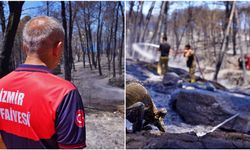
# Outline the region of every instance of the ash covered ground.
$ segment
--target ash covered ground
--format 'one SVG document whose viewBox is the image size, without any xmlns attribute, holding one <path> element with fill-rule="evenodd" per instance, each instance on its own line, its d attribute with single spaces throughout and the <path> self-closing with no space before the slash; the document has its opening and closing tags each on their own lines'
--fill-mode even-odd
<svg viewBox="0 0 250 150">
<path fill-rule="evenodd" d="M 218 129 L 213 133 L 209 134 L 203 138 L 198 138 L 194 133 L 201 133 L 210 130 L 214 126 L 201 124 L 199 125 L 193 125 L 186 123 L 180 115 L 175 111 L 171 105 L 171 95 L 176 91 L 176 87 L 165 88 L 162 83 L 165 77 L 157 75 L 156 68 L 157 55 L 156 53 L 154 60 L 148 60 L 145 58 L 140 59 L 139 56 L 131 58 L 127 58 L 126 63 L 126 80 L 139 80 L 146 88 L 149 92 L 157 107 L 158 108 L 165 107 L 168 111 L 164 121 L 166 126 L 165 126 L 167 133 L 162 133 L 155 128 L 149 132 L 147 131 L 139 132 L 135 134 L 131 133 L 127 134 L 126 142 L 127 148 L 196 148 L 209 148 L 213 147 L 222 148 L 229 147 L 234 148 L 229 144 L 224 143 L 235 143 L 234 137 L 226 142 L 227 138 L 223 139 L 221 143 L 217 142 L 221 137 L 216 135 L 220 135 L 224 134 L 228 136 L 232 136 L 229 134 L 235 134 L 230 132 L 224 132 Z M 237 64 L 236 57 L 234 58 L 227 58 L 225 63 L 220 72 L 218 78 L 218 83 L 222 85 L 228 89 L 233 95 L 237 95 L 235 91 L 248 95 L 250 90 L 249 84 L 250 82 L 248 79 L 243 86 L 243 71 L 238 68 Z M 178 55 L 175 59 L 172 57 L 169 62 L 169 66 L 178 70 L 178 68 L 188 71 L 188 69 L 185 65 L 186 63 L 184 58 Z M 200 66 L 203 73 L 205 79 L 212 80 L 213 75 L 214 71 L 213 65 L 206 65 L 206 61 L 200 60 Z M 248 139 L 249 137 L 245 135 L 239 138 L 239 139 L 247 143 L 247 142 L 241 139 Z M 196 72 L 196 76 L 201 76 L 197 66 Z M 213 139 L 216 141 L 213 143 L 207 141 L 207 138 Z M 131 129 L 131 124 L 127 123 L 126 127 Z M 197 140 L 199 141 L 197 145 L 191 145 Z M 250 74 L 248 70 L 246 74 L 248 78 Z M 170 137 L 169 141 L 163 139 Z M 187 143 L 181 144 L 176 144 L 184 142 Z M 147 53 L 147 49 L 143 52 Z M 191 139 L 191 143 L 187 142 Z M 236 145 L 242 148 L 243 146 Z M 173 141 L 170 141 L 171 137 Z M 202 143 L 202 145 L 198 144 Z"/>
</svg>

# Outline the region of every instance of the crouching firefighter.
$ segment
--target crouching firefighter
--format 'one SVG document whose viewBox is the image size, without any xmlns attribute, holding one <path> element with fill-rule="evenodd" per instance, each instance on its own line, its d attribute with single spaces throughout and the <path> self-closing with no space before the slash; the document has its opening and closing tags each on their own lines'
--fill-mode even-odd
<svg viewBox="0 0 250 150">
<path fill-rule="evenodd" d="M 145 127 L 150 124 L 156 126 L 160 131 L 165 132 L 164 124 L 163 120 L 167 112 L 165 108 L 158 110 L 157 109 L 153 101 L 149 95 L 147 91 L 141 84 L 134 82 L 130 83 L 126 86 L 126 119 L 132 123 L 133 124 L 132 126 L 133 132 L 140 131 Z"/>
</svg>

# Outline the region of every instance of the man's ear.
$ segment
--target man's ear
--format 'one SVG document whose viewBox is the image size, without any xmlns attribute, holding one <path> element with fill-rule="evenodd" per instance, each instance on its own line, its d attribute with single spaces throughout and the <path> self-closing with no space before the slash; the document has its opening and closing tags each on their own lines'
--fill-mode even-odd
<svg viewBox="0 0 250 150">
<path fill-rule="evenodd" d="M 58 41 L 53 49 L 53 56 L 58 57 L 60 57 L 61 51 L 63 50 L 62 46 L 63 48 L 63 44 L 60 40 L 59 43 Z"/>
<path fill-rule="evenodd" d="M 26 44 L 22 43 L 22 50 L 26 55 L 28 51 L 28 46 L 27 48 Z"/>
</svg>

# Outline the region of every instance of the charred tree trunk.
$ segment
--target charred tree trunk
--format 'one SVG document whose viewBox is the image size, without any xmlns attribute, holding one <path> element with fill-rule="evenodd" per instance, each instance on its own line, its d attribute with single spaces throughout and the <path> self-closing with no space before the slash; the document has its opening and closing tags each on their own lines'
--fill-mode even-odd
<svg viewBox="0 0 250 150">
<path fill-rule="evenodd" d="M 144 42 L 145 40 L 145 36 L 148 32 L 148 25 L 150 21 L 150 19 L 152 15 L 153 10 L 155 5 L 155 1 L 154 0 L 151 4 L 150 8 L 146 17 L 146 22 L 144 28 L 142 37 L 141 41 Z"/>
<path fill-rule="evenodd" d="M 0 22 L 2 30 L 3 35 L 4 35 L 5 29 L 6 28 L 5 23 L 5 19 L 4 10 L 3 1 L 0 1 L 0 21 L 2 22 Z"/>
<path fill-rule="evenodd" d="M 130 38 L 130 43 L 132 43 L 136 42 L 137 38 L 137 33 L 138 21 L 139 23 L 138 19 L 140 8 L 140 7 L 142 3 L 139 1 L 138 1 L 136 13 L 132 13 L 134 14 L 132 18 L 133 18 L 133 23 L 132 21 L 133 27 L 131 29 L 130 33 L 130 37 L 129 40 Z M 132 51 L 132 55 L 134 58 L 135 54 L 135 51 Z M 131 49 L 130 47 L 129 49 Z"/>
<path fill-rule="evenodd" d="M 85 61 L 86 52 L 83 45 L 82 47 L 81 45 L 82 49 L 82 55 L 83 63 L 83 67 L 86 68 L 86 59 Z"/>
<path fill-rule="evenodd" d="M 87 22 L 85 19 L 84 23 L 85 21 L 85 28 L 86 38 L 87 48 L 87 52 L 89 63 L 90 68 L 92 71 L 92 66 L 90 54 L 89 40 L 88 36 L 89 38 L 88 34 L 89 32 L 88 31 L 88 27 L 86 22 Z M 85 18 L 86 18 L 86 17 L 85 16 Z"/>
<path fill-rule="evenodd" d="M 89 45 L 91 52 L 92 64 L 93 64 L 96 70 L 97 67 L 95 59 L 95 56 L 93 44 L 92 35 L 90 18 L 91 16 L 89 15 L 91 15 L 88 7 L 87 11 L 88 9 L 88 15 L 87 13 L 88 17 L 87 15 L 88 20 L 87 24 L 88 30 L 88 35 L 87 33 L 89 40 Z"/>
<path fill-rule="evenodd" d="M 160 34 L 161 24 L 162 26 L 162 21 L 163 19 L 162 18 L 164 14 L 164 12 L 167 2 L 165 1 L 163 1 L 161 5 L 161 10 L 157 21 L 155 30 L 152 36 L 150 41 L 153 42 L 156 38 L 156 36 Z"/>
<path fill-rule="evenodd" d="M 122 66 L 123 68 L 122 62 L 123 56 L 124 42 L 124 34 L 125 30 L 124 32 L 125 28 L 125 21 L 124 23 L 125 19 L 124 14 L 123 7 L 121 2 L 119 2 L 119 6 L 121 11 L 122 17 L 122 38 L 120 51 L 119 56 L 119 75 L 122 75 Z"/>
<path fill-rule="evenodd" d="M 83 54 L 82 58 L 83 56 L 83 67 L 85 68 L 86 67 L 85 58 L 85 53 L 84 44 L 83 46 L 84 42 L 82 36 L 80 27 L 79 22 L 77 19 L 76 23 L 78 31 L 79 38 L 80 40 L 80 44 Z"/>
<path fill-rule="evenodd" d="M 129 7 L 128 17 L 125 17 L 129 19 L 126 19 L 126 35 L 132 36 L 131 35 L 132 32 L 133 34 L 133 27 L 132 27 L 134 20 L 133 22 L 134 18 L 134 13 L 133 9 L 135 4 L 135 1 L 130 1 L 129 4 L 128 8 Z M 134 54 L 133 53 L 131 45 L 133 44 L 128 44 L 127 53 L 130 55 Z M 132 38 L 126 38 L 127 43 L 131 43 L 134 42 Z"/>
<path fill-rule="evenodd" d="M 228 26 L 230 18 L 230 14 L 232 11 L 232 4 L 234 4 L 230 1 L 225 1 L 224 3 L 226 8 L 225 11 L 225 18 L 226 16 L 225 21 L 223 32 L 224 30 L 224 37 L 226 34 L 227 26 Z M 227 50 L 228 49 L 229 41 L 229 36 L 226 36 L 225 43 L 225 49 Z M 230 34 L 230 33 L 231 32 L 227 33 Z M 222 48 L 222 45 L 221 46 Z"/>
<path fill-rule="evenodd" d="M 140 1 L 139 4 L 140 2 L 140 9 L 139 13 L 140 11 L 139 16 L 140 16 L 139 19 L 137 27 L 136 25 L 137 29 L 135 31 L 137 38 L 136 37 L 136 42 L 140 42 L 140 41 L 142 34 L 142 27 L 143 29 L 142 25 L 143 27 L 144 18 L 143 11 L 144 1 Z"/>
<path fill-rule="evenodd" d="M 177 18 L 177 13 L 175 13 L 173 14 L 174 28 L 173 26 L 174 30 L 175 39 L 176 43 L 175 41 L 176 47 L 176 51 L 178 52 L 179 50 L 179 48 L 185 33 L 188 26 L 191 20 L 190 19 L 189 17 L 187 20 L 187 22 L 180 36 L 178 30 L 179 30 L 177 20 L 180 18 Z M 177 54 L 176 52 L 175 57 L 176 57 L 178 53 Z"/>
<path fill-rule="evenodd" d="M 68 43 L 69 47 L 69 56 L 70 70 L 72 70 L 72 67 L 75 68 L 74 66 L 74 62 L 72 54 L 72 39 L 73 25 L 72 12 L 72 8 L 71 1 L 69 1 L 69 39 L 68 41 L 69 45 Z"/>
<path fill-rule="evenodd" d="M 112 61 L 111 57 L 112 57 L 111 51 L 111 47 L 113 36 L 113 24 L 114 24 L 112 20 L 110 28 L 110 34 L 108 43 L 107 48 L 107 55 L 108 63 L 108 67 L 109 73 L 111 70 L 111 59 Z"/>
<path fill-rule="evenodd" d="M 9 67 L 10 59 L 14 42 L 17 29 L 20 19 L 22 8 L 22 7 L 24 3 L 23 1 L 15 2 L 10 2 L 12 1 L 8 2 L 9 6 L 9 15 L 7 28 L 5 33 L 2 47 L 0 51 L 0 78 L 4 76 L 10 72 L 11 71 Z"/>
<path fill-rule="evenodd" d="M 71 81 L 71 71 L 70 58 L 68 46 L 67 26 L 66 14 L 65 9 L 65 2 L 63 1 L 61 1 L 61 13 L 63 25 L 64 31 L 65 29 L 64 45 L 64 65 L 65 79 L 69 81 Z"/>
<path fill-rule="evenodd" d="M 23 29 L 25 25 L 31 18 L 30 16 L 24 16 L 19 22 L 16 33 L 16 35 L 13 47 L 13 51 L 11 55 L 12 55 L 12 60 L 10 60 L 14 63 L 13 64 L 11 69 L 14 70 L 18 65 L 22 63 L 25 58 L 25 55 L 21 49 L 22 45 L 22 35 Z"/>
<path fill-rule="evenodd" d="M 116 10 L 116 15 L 115 19 L 116 17 L 115 25 L 115 29 L 114 34 L 115 32 L 114 37 L 114 42 L 113 57 L 113 76 L 115 79 L 116 75 L 116 65 L 115 61 L 116 53 L 116 46 L 117 42 L 116 44 L 117 40 L 116 37 L 117 39 L 117 32 L 118 24 L 118 20 L 119 8 L 116 9 Z M 119 5 L 117 6 L 119 7 Z"/>
<path fill-rule="evenodd" d="M 92 35 L 91 26 L 92 25 L 88 24 L 88 32 L 90 33 L 88 33 L 90 45 L 91 52 L 92 56 L 91 54 L 92 58 L 92 62 L 96 70 L 97 67 L 95 59 L 95 54 L 93 44 Z"/>
<path fill-rule="evenodd" d="M 167 36 L 168 20 L 168 15 L 169 5 L 169 1 L 164 2 L 166 3 L 164 8 L 163 21 L 163 28 L 164 36 Z"/>
<path fill-rule="evenodd" d="M 189 1 L 188 11 L 187 9 L 188 16 L 186 28 L 186 33 L 188 38 L 187 43 L 193 43 L 193 28 L 192 24 L 193 20 L 193 12 L 191 4 L 191 1 Z M 206 34 L 205 32 L 204 35 Z"/>
<path fill-rule="evenodd" d="M 50 13 L 49 5 L 49 1 L 46 1 L 46 15 L 49 16 L 50 15 L 49 11 Z"/>
<path fill-rule="evenodd" d="M 217 80 L 217 78 L 222 64 L 224 56 L 226 52 L 227 48 L 228 44 L 227 46 L 228 42 L 227 44 L 229 38 L 229 34 L 230 28 L 234 14 L 235 9 L 236 1 L 233 1 L 233 4 L 230 15 L 227 25 L 224 36 L 222 43 L 222 46 L 220 52 L 219 52 L 217 60 L 215 70 L 216 68 L 215 73 L 213 78 L 216 82 Z"/>
<path fill-rule="evenodd" d="M 131 18 L 132 17 L 133 9 L 135 2 L 134 1 L 130 1 L 129 4 L 130 4 L 129 13 L 129 17 Z"/>
<path fill-rule="evenodd" d="M 135 4 L 135 1 L 130 1 L 129 4 L 129 10 L 128 15 L 129 13 L 128 18 L 130 19 L 126 19 L 126 23 L 127 29 L 131 29 L 131 27 L 133 20 L 133 8 Z M 126 35 L 128 35 L 128 31 L 127 33 L 128 30 L 126 30 Z"/>
<path fill-rule="evenodd" d="M 238 15 L 234 15 L 233 20 L 233 39 L 232 37 L 233 43 L 233 54 L 234 56 L 238 53 L 236 51 L 237 39 L 236 41 L 237 34 L 238 30 L 237 32 L 238 27 L 236 26 L 238 26 L 237 22 L 237 18 L 235 17 Z"/>
<path fill-rule="evenodd" d="M 99 2 L 99 9 L 98 18 L 98 22 L 97 37 L 97 59 L 98 65 L 99 75 L 102 76 L 101 62 L 100 55 L 101 45 L 102 29 L 103 23 L 101 21 L 101 14 L 102 6 L 102 2 Z"/>
</svg>

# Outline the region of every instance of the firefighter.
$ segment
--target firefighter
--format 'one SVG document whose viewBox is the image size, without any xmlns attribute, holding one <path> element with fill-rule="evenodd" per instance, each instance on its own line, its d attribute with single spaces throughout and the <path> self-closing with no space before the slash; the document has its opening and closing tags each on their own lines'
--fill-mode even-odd
<svg viewBox="0 0 250 150">
<path fill-rule="evenodd" d="M 186 64 L 189 69 L 189 72 L 190 82 L 193 83 L 196 81 L 195 78 L 195 72 L 196 68 L 195 59 L 195 54 L 193 50 L 192 50 L 190 45 L 188 43 L 185 47 L 184 52 L 184 57 L 188 58 L 187 59 L 187 60 Z"/>
<path fill-rule="evenodd" d="M 167 112 L 166 109 L 163 108 L 159 110 L 156 107 L 153 101 L 145 88 L 140 83 L 132 82 L 126 85 L 126 119 L 132 123 L 133 125 L 133 132 L 140 131 L 149 124 L 156 126 L 160 131 L 165 132 L 164 124 L 163 120 Z"/>
<path fill-rule="evenodd" d="M 162 41 L 160 44 L 159 49 L 157 50 L 159 50 L 161 54 L 158 64 L 157 68 L 157 72 L 159 75 L 163 75 L 167 72 L 168 68 L 169 53 L 171 49 L 171 47 L 167 42 L 167 37 L 165 36 L 163 36 Z"/>
</svg>

